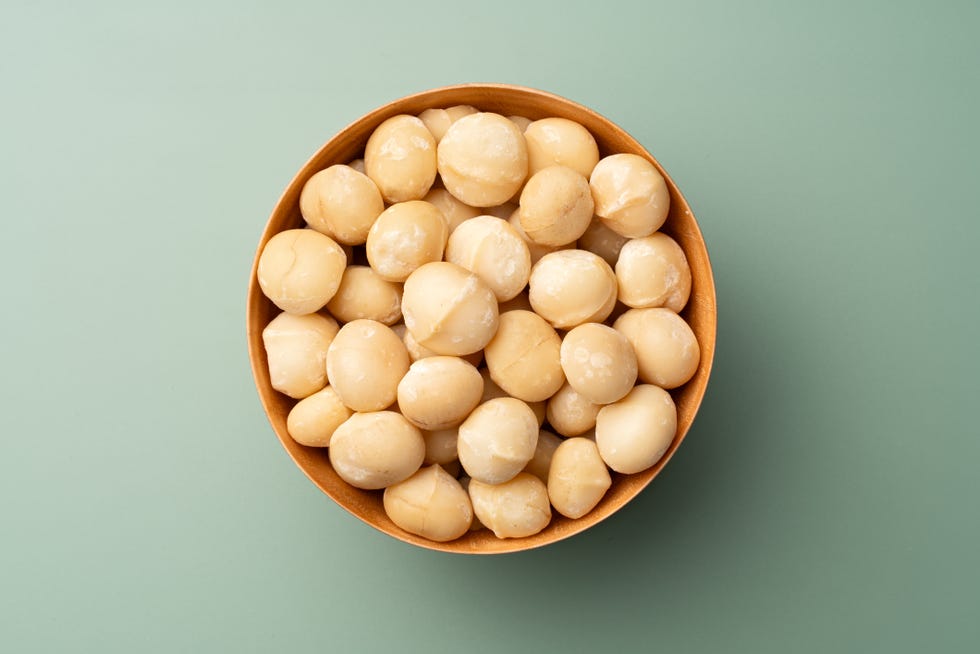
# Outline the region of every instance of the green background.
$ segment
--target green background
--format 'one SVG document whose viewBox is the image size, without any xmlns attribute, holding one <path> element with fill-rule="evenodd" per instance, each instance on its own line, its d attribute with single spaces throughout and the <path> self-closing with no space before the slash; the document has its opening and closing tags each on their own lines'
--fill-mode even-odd
<svg viewBox="0 0 980 654">
<path fill-rule="evenodd" d="M 977 426 L 978 214 L 980 7 L 976 2 L 542 2 L 456 3 L 89 2 L 5 2 L 0 19 L 2 240 L 0 523 L 0 649 L 6 652 L 389 651 L 954 652 L 980 647 L 980 523 Z M 500 81 L 545 88 L 590 106 L 626 127 L 666 166 L 694 208 L 712 254 L 720 308 L 717 357 L 708 394 L 688 439 L 662 475 L 622 512 L 585 534 L 541 550 L 486 559 L 439 554 L 404 545 L 362 524 L 327 499 L 291 463 L 265 419 L 248 369 L 244 323 L 245 292 L 254 248 L 272 207 L 294 172 L 337 130 L 375 106 L 414 91 L 463 81 Z"/>
</svg>

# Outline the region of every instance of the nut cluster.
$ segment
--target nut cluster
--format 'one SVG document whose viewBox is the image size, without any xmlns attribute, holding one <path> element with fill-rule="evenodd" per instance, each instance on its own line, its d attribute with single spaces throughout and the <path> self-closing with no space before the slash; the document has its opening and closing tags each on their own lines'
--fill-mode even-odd
<svg viewBox="0 0 980 654">
<path fill-rule="evenodd" d="M 616 474 L 636 474 L 658 463 L 678 431 L 676 409 L 670 392 L 693 378 L 700 361 L 699 343 L 680 313 L 691 295 L 692 275 L 683 248 L 661 229 L 671 204 L 666 183 L 654 164 L 636 154 L 601 155 L 595 139 L 583 126 L 563 118 L 526 119 L 459 106 L 391 117 L 373 130 L 360 159 L 320 170 L 305 183 L 299 205 L 307 227 L 279 232 L 264 245 L 256 270 L 261 290 L 281 311 L 262 333 L 273 388 L 297 401 L 286 419 L 289 435 L 302 445 L 328 448 L 330 464 L 343 481 L 363 490 L 383 490 L 383 507 L 393 522 L 406 531 L 436 541 L 451 541 L 475 529 L 488 528 L 499 538 L 525 538 L 547 527 L 554 511 L 574 520 L 588 514 L 601 501 Z"/>
</svg>

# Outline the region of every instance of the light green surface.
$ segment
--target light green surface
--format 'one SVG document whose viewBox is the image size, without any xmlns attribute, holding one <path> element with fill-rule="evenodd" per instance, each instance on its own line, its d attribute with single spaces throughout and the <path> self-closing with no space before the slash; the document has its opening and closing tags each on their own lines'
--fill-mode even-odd
<svg viewBox="0 0 980 654">
<path fill-rule="evenodd" d="M 15 3 L 0 11 L 2 246 L 0 513 L 0 650 L 7 652 L 378 651 L 963 652 L 980 647 L 980 487 L 977 470 L 978 209 L 980 11 L 976 2 L 914 3 L 398 3 L 387 9 L 323 2 L 273 9 L 278 3 Z M 273 204 L 295 171 L 334 132 L 364 112 L 406 93 L 460 81 L 503 81 L 545 88 L 593 107 L 625 126 L 665 164 L 695 210 L 713 256 L 720 308 L 718 351 L 708 396 L 687 441 L 661 476 L 628 508 L 586 534 L 538 552 L 487 558 L 440 555 L 396 542 L 353 519 L 319 492 L 291 463 L 264 418 L 249 372 L 244 339 L 244 295 L 254 247 Z"/>
</svg>

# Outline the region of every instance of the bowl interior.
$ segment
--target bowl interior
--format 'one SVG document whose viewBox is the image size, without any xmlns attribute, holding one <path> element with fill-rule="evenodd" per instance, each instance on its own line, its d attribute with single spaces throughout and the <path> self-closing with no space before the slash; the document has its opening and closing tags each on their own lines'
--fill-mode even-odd
<svg viewBox="0 0 980 654">
<path fill-rule="evenodd" d="M 295 176 L 273 210 L 259 244 L 249 284 L 247 308 L 247 336 L 250 359 L 259 395 L 275 432 L 297 465 L 318 487 L 355 516 L 395 538 L 430 549 L 463 553 L 500 553 L 529 549 L 560 540 L 586 529 L 614 513 L 646 487 L 670 459 L 688 431 L 704 395 L 714 355 L 716 332 L 716 308 L 715 291 L 707 250 L 692 211 L 666 171 L 636 140 L 603 116 L 566 99 L 537 89 L 495 84 L 469 84 L 431 90 L 402 98 L 368 113 L 339 132 L 323 146 Z M 326 449 L 306 447 L 295 442 L 286 431 L 286 415 L 296 402 L 272 389 L 261 330 L 279 311 L 262 293 L 256 280 L 256 267 L 259 253 L 269 238 L 280 231 L 304 226 L 299 210 L 299 196 L 304 184 L 314 173 L 333 164 L 359 157 L 371 132 L 384 120 L 398 114 L 417 114 L 429 107 L 444 107 L 465 104 L 506 115 L 521 115 L 533 120 L 551 116 L 567 118 L 583 125 L 594 135 L 602 156 L 615 153 L 633 153 L 647 158 L 662 172 L 670 192 L 671 202 L 669 216 L 662 230 L 678 241 L 688 257 L 693 279 L 691 298 L 682 314 L 697 336 L 701 350 L 700 367 L 691 381 L 672 392 L 678 411 L 678 431 L 665 456 L 651 469 L 632 475 L 613 474 L 613 484 L 599 505 L 585 517 L 573 521 L 555 513 L 551 524 L 543 531 L 529 538 L 500 540 L 485 528 L 448 543 L 436 543 L 401 530 L 384 514 L 381 491 L 363 491 L 347 485 L 331 468 Z"/>
</svg>

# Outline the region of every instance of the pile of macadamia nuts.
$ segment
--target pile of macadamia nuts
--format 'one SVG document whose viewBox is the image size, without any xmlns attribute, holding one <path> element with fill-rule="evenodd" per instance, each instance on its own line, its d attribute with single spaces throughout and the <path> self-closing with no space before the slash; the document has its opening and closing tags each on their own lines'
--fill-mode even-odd
<svg viewBox="0 0 980 654">
<path fill-rule="evenodd" d="M 260 253 L 256 276 L 263 292 L 281 311 L 263 330 L 272 387 L 297 401 L 288 415 L 287 432 L 301 445 L 327 448 L 331 465 L 341 478 L 358 489 L 383 490 L 384 511 L 399 528 L 434 541 L 452 541 L 475 529 L 489 528 L 499 538 L 524 538 L 545 529 L 555 511 L 574 520 L 588 514 L 602 499 L 616 474 L 635 474 L 659 462 L 678 431 L 676 409 L 669 391 L 693 378 L 701 353 L 693 331 L 679 314 L 691 294 L 692 277 L 685 253 L 674 239 L 659 231 L 668 216 L 669 198 L 666 182 L 651 161 L 630 153 L 601 157 L 595 139 L 582 125 L 560 117 L 534 120 L 459 106 L 388 118 L 371 133 L 361 159 L 320 170 L 305 183 L 299 202 L 307 227 L 275 233 Z"/>
</svg>

